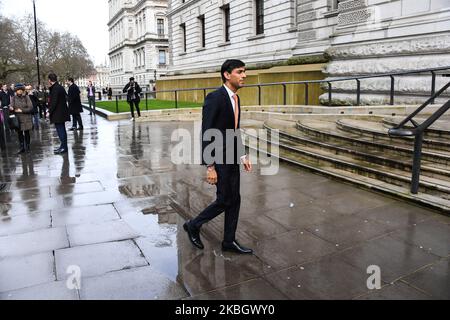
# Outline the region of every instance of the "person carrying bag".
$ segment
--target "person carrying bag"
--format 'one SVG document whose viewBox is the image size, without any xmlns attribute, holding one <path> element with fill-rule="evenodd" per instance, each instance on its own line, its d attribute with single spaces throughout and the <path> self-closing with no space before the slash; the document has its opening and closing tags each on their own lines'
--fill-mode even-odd
<svg viewBox="0 0 450 320">
<path fill-rule="evenodd" d="M 20 144 L 20 149 L 18 154 L 29 153 L 30 151 L 30 145 L 31 139 L 30 132 L 33 127 L 32 119 L 33 105 L 30 97 L 26 95 L 25 88 L 26 87 L 22 84 L 15 85 L 16 96 L 11 98 L 11 104 L 9 110 L 13 113 L 14 117 L 10 116 L 10 120 L 11 130 L 13 127 L 17 131 Z"/>
</svg>

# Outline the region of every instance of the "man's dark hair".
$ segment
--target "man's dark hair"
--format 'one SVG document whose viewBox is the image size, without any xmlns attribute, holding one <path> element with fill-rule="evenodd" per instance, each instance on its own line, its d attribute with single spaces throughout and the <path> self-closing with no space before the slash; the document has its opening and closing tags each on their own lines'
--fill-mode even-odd
<svg viewBox="0 0 450 320">
<path fill-rule="evenodd" d="M 135 79 L 136 78 L 132 77 L 128 80 L 133 81 L 135 81 Z"/>
<path fill-rule="evenodd" d="M 221 70 L 221 74 L 223 82 L 224 83 L 226 83 L 227 79 L 225 77 L 225 72 L 227 72 L 231 74 L 233 71 L 234 70 L 240 68 L 245 67 L 245 63 L 239 60 L 227 60 L 222 66 Z"/>
<path fill-rule="evenodd" d="M 51 73 L 48 75 L 48 79 L 52 82 L 57 82 L 57 75 L 53 73 Z"/>
<path fill-rule="evenodd" d="M 72 83 L 74 83 L 74 79 L 72 78 L 68 78 L 68 81 Z"/>
</svg>

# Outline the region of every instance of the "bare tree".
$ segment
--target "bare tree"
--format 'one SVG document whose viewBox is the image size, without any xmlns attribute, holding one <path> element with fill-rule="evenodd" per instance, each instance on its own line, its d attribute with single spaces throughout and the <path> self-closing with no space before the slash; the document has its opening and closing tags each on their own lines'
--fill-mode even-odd
<svg viewBox="0 0 450 320">
<path fill-rule="evenodd" d="M 37 76 L 34 28 L 34 23 L 33 16 L 29 15 L 16 22 L 4 17 L 0 16 L 0 81 L 10 81 L 37 82 Z M 47 26 L 38 20 L 38 39 L 39 45 L 42 80 L 45 80 L 45 76 L 50 72 L 54 72 L 63 78 L 72 77 L 76 78 L 86 76 L 92 74 L 94 70 L 94 66 L 85 48 L 79 38 L 69 33 L 62 33 L 48 30 Z"/>
</svg>

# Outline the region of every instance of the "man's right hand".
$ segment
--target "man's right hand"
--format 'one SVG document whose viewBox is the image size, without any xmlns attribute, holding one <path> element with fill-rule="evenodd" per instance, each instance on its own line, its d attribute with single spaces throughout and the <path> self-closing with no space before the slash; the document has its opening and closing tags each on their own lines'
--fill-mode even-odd
<svg viewBox="0 0 450 320">
<path fill-rule="evenodd" d="M 216 185 L 218 181 L 218 176 L 216 171 L 214 167 L 210 167 L 212 168 L 208 168 L 207 173 L 207 182 L 211 185 Z"/>
</svg>

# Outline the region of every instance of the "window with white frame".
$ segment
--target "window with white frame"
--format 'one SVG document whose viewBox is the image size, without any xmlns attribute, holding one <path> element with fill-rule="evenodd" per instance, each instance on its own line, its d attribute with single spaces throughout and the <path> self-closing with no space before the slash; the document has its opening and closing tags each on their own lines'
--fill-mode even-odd
<svg viewBox="0 0 450 320">
<path fill-rule="evenodd" d="M 167 56 L 166 55 L 166 51 L 160 49 L 159 52 L 159 65 L 166 65 L 167 63 L 167 59 L 166 61 Z"/>
<path fill-rule="evenodd" d="M 200 29 L 200 44 L 201 48 L 205 48 L 206 46 L 206 34 L 205 21 L 205 17 L 206 16 L 202 15 L 198 17 Z"/>
<path fill-rule="evenodd" d="M 264 0 L 255 0 L 255 13 L 256 31 L 256 35 L 259 35 L 264 34 Z"/>
<path fill-rule="evenodd" d="M 182 48 L 184 53 L 187 51 L 186 34 L 186 27 L 185 23 L 184 23 L 180 25 L 181 33 Z"/>
<path fill-rule="evenodd" d="M 224 40 L 225 42 L 229 42 L 230 40 L 230 27 L 231 23 L 230 14 L 230 7 L 228 3 L 227 5 L 223 6 L 222 9 L 223 18 L 224 30 Z"/>
<path fill-rule="evenodd" d="M 159 37 L 163 37 L 165 35 L 164 24 L 164 19 L 158 18 L 157 21 L 157 33 Z"/>
</svg>

